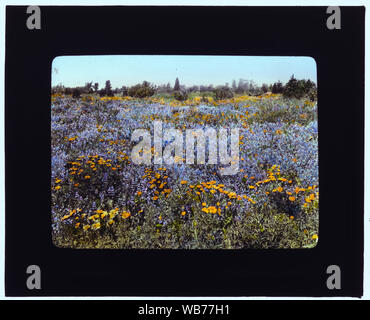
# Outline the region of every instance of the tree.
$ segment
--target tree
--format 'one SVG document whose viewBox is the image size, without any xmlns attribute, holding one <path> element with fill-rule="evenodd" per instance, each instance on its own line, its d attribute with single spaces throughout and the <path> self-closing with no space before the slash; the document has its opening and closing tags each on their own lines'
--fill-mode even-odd
<svg viewBox="0 0 370 320">
<path fill-rule="evenodd" d="M 97 93 L 99 88 L 99 83 L 94 83 L 93 88 L 95 93 Z"/>
<path fill-rule="evenodd" d="M 314 95 L 316 91 L 316 87 L 315 83 L 310 80 L 298 80 L 292 75 L 290 79 L 286 85 L 285 85 L 283 93 L 285 97 L 293 97 L 299 99 L 303 97 L 304 96 L 311 95 L 315 96 Z"/>
<path fill-rule="evenodd" d="M 78 98 L 79 98 L 81 93 L 79 87 L 78 89 L 77 87 L 73 89 L 72 93 L 72 97 L 77 99 Z"/>
<path fill-rule="evenodd" d="M 170 83 L 168 83 L 166 87 L 166 92 L 168 93 L 172 91 Z"/>
<path fill-rule="evenodd" d="M 236 82 L 234 79 L 232 82 L 232 89 L 235 93 L 236 92 L 237 86 L 236 87 Z"/>
<path fill-rule="evenodd" d="M 264 94 L 265 93 L 268 91 L 268 85 L 265 83 L 263 83 L 261 87 L 261 88 Z"/>
<path fill-rule="evenodd" d="M 64 90 L 64 94 L 67 95 L 71 95 L 72 93 L 72 88 L 68 87 L 67 86 Z"/>
<path fill-rule="evenodd" d="M 176 78 L 174 87 L 174 91 L 179 91 L 180 89 L 180 85 L 179 80 L 180 79 Z"/>
<path fill-rule="evenodd" d="M 232 98 L 234 95 L 230 88 L 226 86 L 220 86 L 215 89 L 215 96 L 216 100 L 222 100 L 230 98 Z"/>
<path fill-rule="evenodd" d="M 85 85 L 84 89 L 85 93 L 92 93 L 93 89 L 92 88 L 92 81 L 90 82 L 85 83 Z"/>
<path fill-rule="evenodd" d="M 122 86 L 121 90 L 122 94 L 122 96 L 128 96 L 128 88 L 126 86 Z"/>
<path fill-rule="evenodd" d="M 109 96 L 113 96 L 112 88 L 110 80 L 107 80 L 105 84 L 105 90 L 104 88 L 105 94 L 105 95 Z"/>
<path fill-rule="evenodd" d="M 244 84 L 244 80 L 243 79 L 239 79 L 238 86 L 236 89 L 236 92 L 239 93 L 243 93 L 245 90 Z"/>
<path fill-rule="evenodd" d="M 133 97 L 142 98 L 148 97 L 153 95 L 156 91 L 156 90 L 155 86 L 144 80 L 142 84 L 138 84 L 129 88 L 128 91 L 128 95 Z"/>
<path fill-rule="evenodd" d="M 281 81 L 277 81 L 279 82 L 275 82 L 272 86 L 272 90 L 271 88 L 272 93 L 277 94 L 282 93 L 284 89 L 284 87 Z"/>
</svg>

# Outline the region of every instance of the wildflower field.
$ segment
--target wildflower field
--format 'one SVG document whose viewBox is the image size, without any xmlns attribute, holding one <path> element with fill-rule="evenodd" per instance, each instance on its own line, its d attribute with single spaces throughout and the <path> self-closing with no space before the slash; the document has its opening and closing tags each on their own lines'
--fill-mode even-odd
<svg viewBox="0 0 370 320">
<path fill-rule="evenodd" d="M 282 248 L 313 248 L 318 240 L 319 210 L 317 103 L 303 99 L 285 98 L 278 94 L 268 94 L 261 96 L 240 96 L 225 100 L 217 100 L 194 97 L 185 101 L 156 97 L 138 99 L 126 97 L 99 97 L 92 94 L 76 98 L 66 95 L 53 95 L 51 99 L 51 142 L 52 154 L 51 163 L 52 231 L 54 244 L 59 247 L 84 248 L 203 249 Z M 235 175 L 220 175 L 220 168 L 225 165 L 207 164 L 188 164 L 180 158 L 172 165 L 137 165 L 131 159 L 131 149 L 138 143 L 131 141 L 132 132 L 136 129 L 153 130 L 153 121 L 161 121 L 164 128 L 188 129 L 221 128 L 239 128 L 239 169 Z"/>
</svg>

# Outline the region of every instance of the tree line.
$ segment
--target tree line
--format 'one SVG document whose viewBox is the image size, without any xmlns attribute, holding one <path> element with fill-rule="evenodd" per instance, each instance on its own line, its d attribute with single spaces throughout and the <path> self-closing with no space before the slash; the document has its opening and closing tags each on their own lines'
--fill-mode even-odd
<svg viewBox="0 0 370 320">
<path fill-rule="evenodd" d="M 227 83 L 221 86 L 205 85 L 197 85 L 189 86 L 181 85 L 177 77 L 173 87 L 168 83 L 164 85 L 155 85 L 147 81 L 131 86 L 125 86 L 113 89 L 110 80 L 107 80 L 104 87 L 99 89 L 99 83 L 87 82 L 84 86 L 74 87 L 66 87 L 59 85 L 52 87 L 52 94 L 58 94 L 71 95 L 75 98 L 79 98 L 83 94 L 93 94 L 110 97 L 115 96 L 129 96 L 137 98 L 143 98 L 152 96 L 156 94 L 169 95 L 180 101 L 188 99 L 191 92 L 198 92 L 203 96 L 210 95 L 219 100 L 231 98 L 237 95 L 241 95 L 246 94 L 254 96 L 258 96 L 270 92 L 276 94 L 282 94 L 289 98 L 298 98 L 306 97 L 312 100 L 317 100 L 317 89 L 316 85 L 313 81 L 304 79 L 298 80 L 292 75 L 289 81 L 285 85 L 280 81 L 270 84 L 263 84 L 259 86 L 252 80 L 239 79 L 238 83 L 233 79 L 231 86 Z"/>
</svg>

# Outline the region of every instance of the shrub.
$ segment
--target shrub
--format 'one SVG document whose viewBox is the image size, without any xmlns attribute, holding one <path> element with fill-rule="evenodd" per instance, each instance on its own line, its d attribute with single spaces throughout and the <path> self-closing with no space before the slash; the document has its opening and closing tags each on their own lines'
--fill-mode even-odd
<svg viewBox="0 0 370 320">
<path fill-rule="evenodd" d="M 81 93 L 79 89 L 78 88 L 74 88 L 76 89 L 73 89 L 72 93 L 72 97 L 75 98 L 80 98 Z"/>
<path fill-rule="evenodd" d="M 284 89 L 284 88 L 283 84 L 279 81 L 277 82 L 275 82 L 272 86 L 272 93 L 275 94 L 279 94 L 283 93 Z"/>
<path fill-rule="evenodd" d="M 298 100 L 292 100 L 290 103 L 283 98 L 279 98 L 281 99 L 276 100 L 276 103 L 265 103 L 261 105 L 255 114 L 255 116 L 249 119 L 249 123 L 257 122 L 260 123 L 278 123 L 283 122 L 289 124 L 298 123 L 305 126 L 311 122 L 317 120 L 317 110 L 310 104 L 305 103 L 304 99 Z"/>
<path fill-rule="evenodd" d="M 108 96 L 112 96 L 114 95 L 112 89 L 111 83 L 110 80 L 107 80 L 105 84 L 105 95 Z"/>
<path fill-rule="evenodd" d="M 122 86 L 121 91 L 122 96 L 127 96 L 128 94 L 128 88 L 126 86 Z"/>
<path fill-rule="evenodd" d="M 72 93 L 72 89 L 68 87 L 64 89 L 64 94 L 67 95 L 71 95 Z"/>
<path fill-rule="evenodd" d="M 174 87 L 174 91 L 179 91 L 180 89 L 180 85 L 179 80 L 180 79 L 176 78 Z"/>
<path fill-rule="evenodd" d="M 317 90 L 318 89 L 314 88 L 310 90 L 307 96 L 308 96 L 308 98 L 312 101 L 316 101 L 317 99 Z"/>
<path fill-rule="evenodd" d="M 184 101 L 188 99 L 188 94 L 184 91 L 175 91 L 174 94 L 174 98 L 179 101 Z"/>
<path fill-rule="evenodd" d="M 218 100 L 222 100 L 230 98 L 233 98 L 234 95 L 230 88 L 222 87 L 224 88 L 217 88 L 215 91 L 215 99 Z"/>
<path fill-rule="evenodd" d="M 268 91 L 268 85 L 266 84 L 263 84 L 261 87 L 261 91 L 262 89 L 263 93 L 267 93 Z"/>
<path fill-rule="evenodd" d="M 128 95 L 132 97 L 141 98 L 149 97 L 154 95 L 156 91 L 154 86 L 148 82 L 146 81 L 145 80 L 142 84 L 138 84 L 129 88 L 128 91 Z"/>
<path fill-rule="evenodd" d="M 299 99 L 305 96 L 309 96 L 310 91 L 315 90 L 316 92 L 316 84 L 309 80 L 298 80 L 294 78 L 294 76 L 293 75 L 285 86 L 283 92 L 284 96 L 290 98 L 295 98 Z"/>
</svg>

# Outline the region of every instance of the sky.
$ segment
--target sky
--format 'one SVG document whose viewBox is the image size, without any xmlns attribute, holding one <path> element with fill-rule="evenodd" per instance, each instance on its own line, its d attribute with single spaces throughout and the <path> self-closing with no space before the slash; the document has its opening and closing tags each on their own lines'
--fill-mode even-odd
<svg viewBox="0 0 370 320">
<path fill-rule="evenodd" d="M 113 88 L 120 88 L 124 85 L 129 86 L 141 83 L 145 80 L 157 85 L 170 83 L 173 87 L 177 76 L 181 85 L 191 86 L 196 85 L 224 85 L 228 82 L 231 87 L 234 78 L 238 84 L 239 79 L 252 80 L 259 85 L 264 83 L 271 84 L 279 80 L 286 83 L 293 73 L 296 79 L 310 79 L 316 83 L 316 61 L 310 57 L 230 56 L 199 56 L 179 55 L 175 56 L 165 55 L 103 55 L 99 56 L 60 56 L 55 58 L 52 63 L 52 86 L 61 84 L 67 87 L 82 86 L 87 82 L 98 82 L 100 88 L 105 86 L 105 80 L 110 80 Z"/>
</svg>

